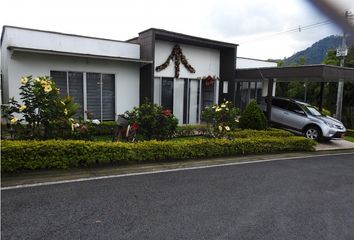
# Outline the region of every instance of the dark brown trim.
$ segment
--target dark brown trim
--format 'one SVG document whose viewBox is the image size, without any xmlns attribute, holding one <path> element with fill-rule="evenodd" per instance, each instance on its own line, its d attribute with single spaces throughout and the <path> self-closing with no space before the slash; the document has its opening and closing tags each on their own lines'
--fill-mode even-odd
<svg viewBox="0 0 354 240">
<path fill-rule="evenodd" d="M 354 69 L 350 68 L 327 65 L 319 64 L 321 65 L 313 65 L 290 67 L 277 67 L 261 68 L 239 69 L 235 69 L 235 75 L 236 81 L 252 81 L 273 78 L 282 81 L 295 81 L 293 80 L 311 81 L 338 82 L 339 80 L 350 81 L 354 81 Z"/>
<path fill-rule="evenodd" d="M 138 34 L 140 35 L 150 31 L 155 33 L 156 39 L 156 40 L 160 40 L 174 42 L 178 42 L 178 43 L 191 45 L 204 47 L 211 48 L 215 48 L 219 49 L 224 48 L 235 48 L 239 45 L 230 43 L 212 40 L 210 39 L 202 38 L 193 36 L 165 30 L 162 29 L 150 28 Z"/>
</svg>

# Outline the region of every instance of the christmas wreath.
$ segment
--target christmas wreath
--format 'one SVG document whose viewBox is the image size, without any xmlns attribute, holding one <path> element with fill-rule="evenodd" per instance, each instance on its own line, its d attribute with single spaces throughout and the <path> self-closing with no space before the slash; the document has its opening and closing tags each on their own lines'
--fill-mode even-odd
<svg viewBox="0 0 354 240">
<path fill-rule="evenodd" d="M 217 76 L 212 76 L 208 75 L 207 77 L 202 77 L 201 80 L 204 81 L 204 85 L 207 87 L 212 86 L 214 85 L 215 81 L 219 79 Z"/>
</svg>

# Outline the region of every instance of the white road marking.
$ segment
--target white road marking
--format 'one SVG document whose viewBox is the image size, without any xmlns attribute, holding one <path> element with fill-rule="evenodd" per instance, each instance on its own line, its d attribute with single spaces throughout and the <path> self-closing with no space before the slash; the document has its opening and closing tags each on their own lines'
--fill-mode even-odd
<svg viewBox="0 0 354 240">
<path fill-rule="evenodd" d="M 2 187 L 1 190 L 6 190 L 26 188 L 41 186 L 55 185 L 58 184 L 71 183 L 89 181 L 105 179 L 125 177 L 144 175 L 156 174 L 161 173 L 194 170 L 221 167 L 228 166 L 248 164 L 268 162 L 274 161 L 287 160 L 303 158 L 308 158 L 321 157 L 330 156 L 347 155 L 354 154 L 352 151 L 347 153 L 322 154 L 321 155 L 299 156 L 295 157 L 275 158 L 272 159 L 258 160 L 241 162 L 227 163 L 211 165 L 181 168 L 169 169 L 153 171 L 142 172 L 132 173 L 125 174 L 111 175 L 96 177 L 81 178 L 77 179 L 69 180 L 55 181 L 39 183 L 29 184 L 18 185 L 6 187 Z"/>
</svg>

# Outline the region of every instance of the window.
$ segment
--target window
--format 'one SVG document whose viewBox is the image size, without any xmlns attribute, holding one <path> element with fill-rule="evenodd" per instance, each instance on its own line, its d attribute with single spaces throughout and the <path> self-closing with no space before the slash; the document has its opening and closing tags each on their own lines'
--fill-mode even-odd
<svg viewBox="0 0 354 240">
<path fill-rule="evenodd" d="M 60 95 L 65 96 L 72 96 L 74 100 L 74 102 L 80 105 L 80 107 L 77 112 L 75 116 L 76 117 L 83 117 L 83 112 L 84 114 L 83 108 L 84 104 L 83 99 L 83 73 L 81 72 L 67 72 L 55 71 L 51 71 L 50 74 L 52 79 L 53 79 L 57 86 L 60 90 Z"/>
<path fill-rule="evenodd" d="M 289 101 L 288 110 L 299 114 L 304 113 L 304 112 L 296 103 L 290 102 Z"/>
<path fill-rule="evenodd" d="M 94 118 L 101 120 L 115 120 L 115 74 L 91 73 L 76 72 L 54 71 L 50 72 L 52 78 L 60 89 L 60 94 L 63 96 L 71 96 L 74 98 L 74 102 L 78 103 L 80 107 L 75 117 L 84 117 L 84 111 L 86 110 L 92 113 Z"/>
<path fill-rule="evenodd" d="M 288 103 L 288 101 L 281 99 L 272 99 L 272 105 L 283 109 L 287 109 Z"/>
<path fill-rule="evenodd" d="M 161 106 L 162 106 L 166 109 L 171 109 L 169 110 L 173 111 L 173 91 L 174 93 L 173 84 L 173 78 L 162 78 L 162 82 L 161 97 Z"/>
<path fill-rule="evenodd" d="M 100 121 L 107 120 L 115 120 L 115 78 L 114 74 L 90 73 L 86 73 L 87 89 L 87 111 L 93 114 L 93 117 L 102 120 Z"/>
</svg>

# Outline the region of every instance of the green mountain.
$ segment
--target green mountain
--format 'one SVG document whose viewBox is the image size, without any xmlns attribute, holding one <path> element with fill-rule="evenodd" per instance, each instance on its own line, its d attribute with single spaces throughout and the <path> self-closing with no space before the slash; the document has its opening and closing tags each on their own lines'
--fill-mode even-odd
<svg viewBox="0 0 354 240">
<path fill-rule="evenodd" d="M 342 39 L 341 36 L 338 36 L 332 35 L 330 36 L 322 39 L 315 43 L 310 47 L 302 51 L 296 53 L 289 57 L 284 59 L 284 65 L 286 66 L 295 65 L 299 65 L 301 62 L 301 58 L 305 58 L 305 64 L 319 64 L 323 62 L 326 57 L 326 54 L 329 49 L 334 49 L 338 48 L 341 44 Z"/>
</svg>

